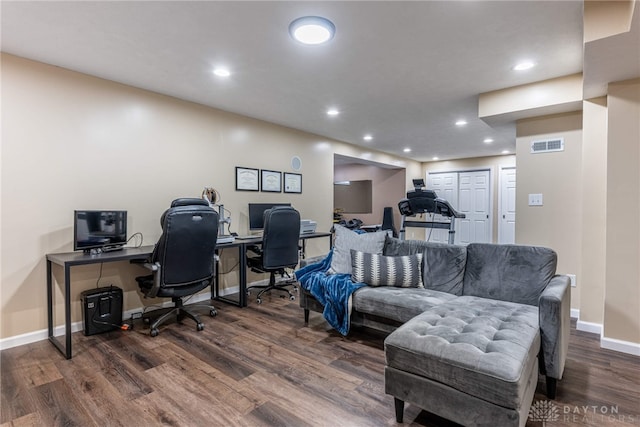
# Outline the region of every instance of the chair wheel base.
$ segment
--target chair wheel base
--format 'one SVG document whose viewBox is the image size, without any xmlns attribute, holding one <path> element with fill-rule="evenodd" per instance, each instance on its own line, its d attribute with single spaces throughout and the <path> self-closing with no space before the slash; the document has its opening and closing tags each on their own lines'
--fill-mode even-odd
<svg viewBox="0 0 640 427">
<path fill-rule="evenodd" d="M 154 328 L 150 330 L 150 335 L 151 337 L 155 337 L 158 336 L 159 332 L 159 330 L 155 328 Z"/>
<path fill-rule="evenodd" d="M 213 309 L 209 311 L 211 312 L 209 313 L 211 317 L 215 317 L 217 315 L 217 311 Z"/>
<path fill-rule="evenodd" d="M 261 304 L 262 303 L 262 299 L 261 298 L 257 298 L 256 302 L 258 303 L 256 304 Z"/>
<path fill-rule="evenodd" d="M 202 323 L 198 323 L 196 328 L 198 332 L 199 331 L 202 331 L 204 328 L 204 324 Z"/>
<path fill-rule="evenodd" d="M 293 295 L 292 295 L 288 298 L 292 301 L 295 301 L 296 297 Z"/>
</svg>

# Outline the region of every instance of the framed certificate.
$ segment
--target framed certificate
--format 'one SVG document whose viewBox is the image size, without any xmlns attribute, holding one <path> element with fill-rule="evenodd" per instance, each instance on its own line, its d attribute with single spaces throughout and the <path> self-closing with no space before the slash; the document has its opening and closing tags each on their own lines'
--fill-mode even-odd
<svg viewBox="0 0 640 427">
<path fill-rule="evenodd" d="M 252 168 L 236 167 L 236 191 L 259 191 L 259 170 Z"/>
<path fill-rule="evenodd" d="M 295 173 L 290 173 L 284 172 L 284 193 L 302 193 L 302 175 Z"/>
<path fill-rule="evenodd" d="M 261 172 L 261 191 L 266 192 L 278 192 L 278 193 L 282 191 L 282 176 L 281 172 L 277 171 L 266 170 L 262 169 Z"/>
</svg>

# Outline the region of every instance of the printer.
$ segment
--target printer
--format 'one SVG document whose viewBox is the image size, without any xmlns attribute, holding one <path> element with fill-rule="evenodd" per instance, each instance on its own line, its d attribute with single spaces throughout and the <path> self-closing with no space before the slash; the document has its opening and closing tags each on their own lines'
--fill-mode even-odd
<svg viewBox="0 0 640 427">
<path fill-rule="evenodd" d="M 300 224 L 300 234 L 307 234 L 314 233 L 316 230 L 317 222 L 312 220 L 306 219 L 301 219 Z"/>
</svg>

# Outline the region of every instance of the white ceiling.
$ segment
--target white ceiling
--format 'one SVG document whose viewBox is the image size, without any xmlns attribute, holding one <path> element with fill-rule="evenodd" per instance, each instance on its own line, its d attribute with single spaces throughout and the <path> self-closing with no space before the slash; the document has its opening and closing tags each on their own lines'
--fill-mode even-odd
<svg viewBox="0 0 640 427">
<path fill-rule="evenodd" d="M 477 118 L 477 97 L 481 93 L 583 71 L 582 1 L 348 1 L 301 2 L 267 1 L 175 1 L 13 2 L 1 1 L 1 47 L 5 52 L 331 138 L 373 148 L 420 161 L 492 155 L 516 148 L 514 123 L 492 127 Z M 293 19 L 307 15 L 320 15 L 332 20 L 336 27 L 335 39 L 323 46 L 304 46 L 289 39 L 288 26 Z M 525 57 L 538 63 L 534 69 L 517 73 L 510 68 Z M 210 73 L 215 65 L 227 65 L 233 74 L 225 81 Z M 329 117 L 324 113 L 332 106 L 342 111 L 338 117 Z M 462 117 L 470 123 L 462 129 L 453 123 Z M 375 138 L 369 143 L 361 138 L 367 133 Z M 487 136 L 496 140 L 490 144 L 482 143 Z M 406 146 L 413 149 L 408 155 L 402 151 Z"/>
</svg>

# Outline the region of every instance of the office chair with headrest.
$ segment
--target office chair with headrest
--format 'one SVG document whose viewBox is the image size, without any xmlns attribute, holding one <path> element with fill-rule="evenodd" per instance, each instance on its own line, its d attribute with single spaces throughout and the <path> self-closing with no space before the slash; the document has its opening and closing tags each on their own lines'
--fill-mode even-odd
<svg viewBox="0 0 640 427">
<path fill-rule="evenodd" d="M 276 284 L 275 276 L 278 272 L 283 277 L 287 268 L 293 268 L 298 264 L 299 258 L 300 218 L 299 212 L 290 206 L 278 206 L 264 211 L 264 224 L 262 242 L 262 246 L 257 250 L 252 249 L 259 255 L 255 257 L 247 257 L 247 264 L 254 272 L 270 273 L 268 285 L 255 285 L 247 288 L 247 296 L 253 288 L 261 289 L 257 296 L 257 303 L 261 305 L 263 293 L 275 290 L 286 292 L 291 300 L 295 300 L 295 296 L 286 288 L 294 283 Z"/>
<path fill-rule="evenodd" d="M 380 230 L 391 230 L 392 234 L 392 237 L 398 237 L 398 234 L 396 230 L 394 225 L 393 208 L 391 207 L 384 207 L 383 212 L 383 217 L 381 226 Z"/>
<path fill-rule="evenodd" d="M 150 259 L 142 265 L 154 272 L 153 274 L 135 278 L 145 298 L 159 297 L 164 298 L 171 298 L 174 304 L 172 308 L 155 310 L 145 315 L 145 319 L 159 316 L 150 326 L 150 335 L 154 337 L 159 333 L 158 326 L 175 314 L 180 322 L 185 316 L 193 319 L 196 323 L 198 332 L 205 327 L 197 315 L 190 310 L 197 305 L 183 306 L 183 297 L 190 296 L 210 286 L 214 276 L 214 260 L 216 241 L 218 230 L 218 213 L 211 208 L 205 199 L 175 199 L 168 210 L 164 212 L 161 218 L 162 234 L 155 247 Z M 209 314 L 214 317 L 217 313 L 212 305 L 200 305 L 209 309 Z"/>
</svg>

